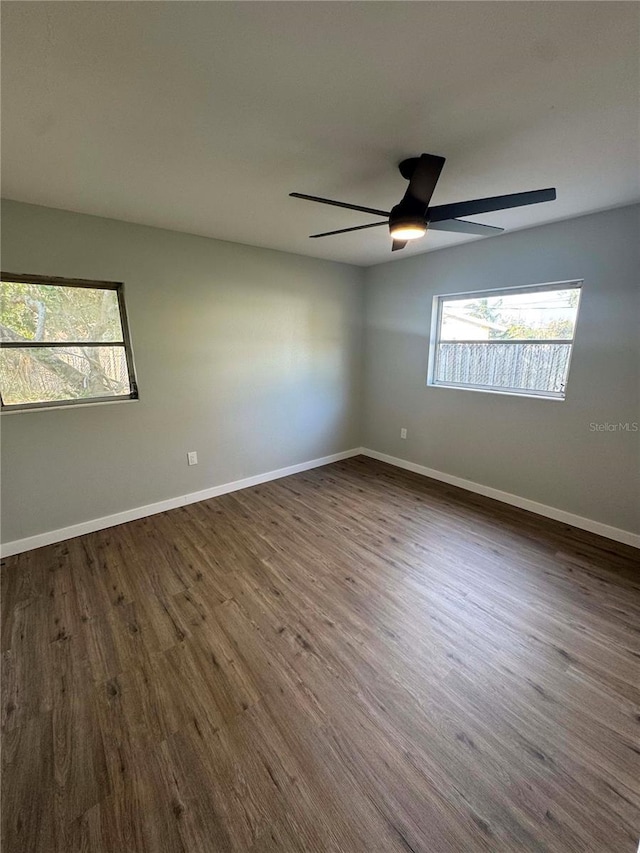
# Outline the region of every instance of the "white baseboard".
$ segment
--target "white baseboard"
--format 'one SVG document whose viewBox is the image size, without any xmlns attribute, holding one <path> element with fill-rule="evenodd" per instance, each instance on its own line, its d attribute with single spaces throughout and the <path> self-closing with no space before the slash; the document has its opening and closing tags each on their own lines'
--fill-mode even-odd
<svg viewBox="0 0 640 853">
<path fill-rule="evenodd" d="M 627 531 L 553 507 L 402 459 L 367 448 L 356 448 L 195 492 L 62 528 L 0 545 L 0 554 L 4 557 L 24 552 L 96 531 L 249 487 L 359 455 L 363 455 L 470 491 L 588 531 L 633 547 L 640 548 L 640 535 Z"/>
<path fill-rule="evenodd" d="M 5 557 L 24 552 L 148 516 L 232 492 L 355 456 L 361 453 L 360 447 L 352 449 L 239 480 L 212 487 L 207 489 L 127 510 L 44 533 L 5 543 L 0 546 L 1 557 Z"/>
<path fill-rule="evenodd" d="M 528 499 L 430 468 L 390 455 L 366 448 L 360 448 L 360 454 L 417 473 L 520 508 L 599 535 L 640 549 L 640 535 L 627 531 L 553 507 Z"/>
</svg>

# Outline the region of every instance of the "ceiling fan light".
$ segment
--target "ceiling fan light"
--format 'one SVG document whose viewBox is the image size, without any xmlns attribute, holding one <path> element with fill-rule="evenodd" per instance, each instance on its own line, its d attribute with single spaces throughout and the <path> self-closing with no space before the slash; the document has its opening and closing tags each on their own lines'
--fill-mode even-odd
<svg viewBox="0 0 640 853">
<path fill-rule="evenodd" d="M 389 218 L 389 228 L 391 237 L 395 240 L 406 241 L 417 239 L 425 235 L 427 228 L 425 217 L 425 208 L 422 203 L 409 197 L 405 197 L 400 204 L 392 208 Z"/>
<path fill-rule="evenodd" d="M 397 223 L 390 231 L 392 238 L 398 240 L 412 240 L 422 237 L 426 232 L 426 226 L 419 223 L 413 223 L 409 224 Z"/>
</svg>

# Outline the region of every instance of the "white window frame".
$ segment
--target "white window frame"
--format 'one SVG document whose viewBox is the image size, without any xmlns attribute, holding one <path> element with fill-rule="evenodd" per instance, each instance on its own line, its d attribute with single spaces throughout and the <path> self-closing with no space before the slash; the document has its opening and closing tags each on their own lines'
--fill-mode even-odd
<svg viewBox="0 0 640 853">
<path fill-rule="evenodd" d="M 577 324 L 584 281 L 579 279 L 565 281 L 551 282 L 542 284 L 483 289 L 482 290 L 440 294 L 434 295 L 432 303 L 431 330 L 429 342 L 427 386 L 438 388 L 469 391 L 548 400 L 565 401 L 576 335 Z M 470 384 L 445 382 L 436 379 L 438 351 L 442 318 L 442 307 L 444 302 L 492 297 L 517 293 L 534 293 L 570 289 L 578 290 L 578 304 L 576 308 L 576 321 L 571 339 L 563 339 L 561 343 L 565 343 L 570 347 L 564 389 L 560 392 L 541 391 Z M 523 339 L 522 343 L 551 343 L 560 341 L 545 339 L 540 341 Z"/>
</svg>

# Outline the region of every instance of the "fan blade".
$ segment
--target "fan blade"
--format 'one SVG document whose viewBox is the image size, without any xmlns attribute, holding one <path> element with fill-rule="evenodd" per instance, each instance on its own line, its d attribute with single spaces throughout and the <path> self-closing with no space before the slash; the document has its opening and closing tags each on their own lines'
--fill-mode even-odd
<svg viewBox="0 0 640 853">
<path fill-rule="evenodd" d="M 380 216 L 389 216 L 389 211 L 386 211 L 342 202 L 294 192 L 289 194 L 292 197 L 330 205 Z"/>
<path fill-rule="evenodd" d="M 316 238 L 330 236 L 376 227 L 389 224 L 386 220 L 385 221 L 337 230 L 310 235 L 310 238 Z"/>
<path fill-rule="evenodd" d="M 392 251 L 395 251 L 403 249 L 406 245 L 407 241 L 397 240 L 393 240 L 392 245 Z"/>
<path fill-rule="evenodd" d="M 428 206 L 445 162 L 445 158 L 440 156 L 423 153 L 418 160 L 414 171 L 411 177 L 407 193 L 423 203 L 425 207 Z"/>
<path fill-rule="evenodd" d="M 444 205 L 434 206 L 427 211 L 427 221 L 435 222 L 500 210 L 555 200 L 556 196 L 555 187 L 539 190 L 512 194 L 468 201 Z"/>
<path fill-rule="evenodd" d="M 429 230 L 474 234 L 489 236 L 491 234 L 504 232 L 503 228 L 478 223 L 455 219 L 432 222 L 428 226 Z"/>
</svg>

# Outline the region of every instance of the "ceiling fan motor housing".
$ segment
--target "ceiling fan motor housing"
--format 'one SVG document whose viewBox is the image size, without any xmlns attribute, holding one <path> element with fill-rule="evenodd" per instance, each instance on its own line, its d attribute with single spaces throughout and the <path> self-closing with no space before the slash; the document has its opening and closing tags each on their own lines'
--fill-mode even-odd
<svg viewBox="0 0 640 853">
<path fill-rule="evenodd" d="M 425 218 L 426 210 L 424 203 L 407 194 L 400 203 L 392 208 L 389 218 L 389 228 L 391 235 L 396 230 L 400 228 L 413 227 L 422 229 L 426 231 L 427 223 Z"/>
</svg>

